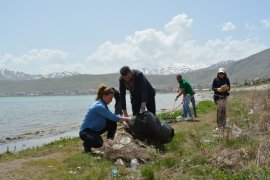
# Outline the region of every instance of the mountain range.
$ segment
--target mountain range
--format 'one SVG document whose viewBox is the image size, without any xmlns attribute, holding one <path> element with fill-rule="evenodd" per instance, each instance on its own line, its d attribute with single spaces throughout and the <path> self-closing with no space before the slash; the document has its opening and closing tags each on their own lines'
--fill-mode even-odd
<svg viewBox="0 0 270 180">
<path fill-rule="evenodd" d="M 75 75 L 79 75 L 79 73 L 75 72 L 69 72 L 65 71 L 63 72 L 59 72 L 51 73 L 46 75 L 36 74 L 27 74 L 23 72 L 16 71 L 12 71 L 7 69 L 2 68 L 1 70 L 0 68 L 0 81 L 3 80 L 33 80 L 45 78 L 53 79 L 56 78 L 60 78 L 67 77 Z"/>
<path fill-rule="evenodd" d="M 220 63 L 215 64 L 209 67 L 201 69 L 186 73 L 185 76 L 188 79 L 194 84 L 196 84 L 206 87 L 204 86 L 210 87 L 212 83 L 213 79 L 217 74 L 217 71 L 219 67 L 224 67 L 232 84 L 242 84 L 246 81 L 254 80 L 255 79 L 270 78 L 270 49 L 266 49 L 266 50 L 260 52 L 243 59 L 236 61 L 228 61 Z"/>
<path fill-rule="evenodd" d="M 176 64 L 173 66 L 168 66 L 157 68 L 150 69 L 148 68 L 144 68 L 140 69 L 144 74 L 149 75 L 162 75 L 177 74 L 181 74 L 194 71 L 195 70 L 200 69 L 205 67 L 207 66 L 197 65 L 188 65 Z"/>
<path fill-rule="evenodd" d="M 3 80 L 33 80 L 45 78 L 53 79 L 56 78 L 62 78 L 76 75 L 80 75 L 80 73 L 74 72 L 66 72 L 68 71 L 60 72 L 56 72 L 45 75 L 37 74 L 27 74 L 23 72 L 7 70 L 9 69 L 0 69 L 0 81 Z M 175 66 L 167 66 L 153 69 L 145 68 L 138 69 L 142 72 L 147 75 L 164 75 L 175 74 L 191 72 L 198 69 L 202 68 L 202 66 L 197 66 L 176 64 Z"/>
<path fill-rule="evenodd" d="M 173 90 L 178 86 L 175 78 L 175 74 L 181 73 L 184 79 L 186 79 L 195 87 L 207 88 L 211 87 L 212 81 L 216 77 L 218 68 L 223 67 L 225 68 L 232 84 L 241 84 L 248 80 L 259 78 L 270 78 L 270 48 L 237 61 L 230 60 L 222 62 L 206 67 L 200 69 L 196 68 L 187 68 L 183 67 L 181 72 L 179 69 L 169 66 L 153 70 L 149 69 L 141 69 L 146 75 L 148 79 L 155 88 L 159 90 Z M 77 94 L 89 94 L 90 92 L 94 92 L 100 83 L 104 83 L 109 86 L 118 87 L 119 73 L 105 74 L 96 75 L 73 73 L 68 72 L 56 73 L 44 76 L 40 75 L 31 75 L 20 72 L 15 72 L 4 69 L 0 69 L 0 95 L 7 95 L 19 93 L 27 94 L 31 93 L 50 92 L 50 94 L 58 94 L 54 92 L 67 94 L 71 92 Z"/>
</svg>

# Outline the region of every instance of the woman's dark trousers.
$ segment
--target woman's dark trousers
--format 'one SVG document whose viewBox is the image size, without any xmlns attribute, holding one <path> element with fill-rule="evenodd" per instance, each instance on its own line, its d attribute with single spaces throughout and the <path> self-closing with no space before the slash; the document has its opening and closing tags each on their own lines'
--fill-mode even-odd
<svg viewBox="0 0 270 180">
<path fill-rule="evenodd" d="M 106 126 L 102 131 L 94 131 L 87 128 L 88 129 L 85 129 L 79 133 L 80 137 L 83 141 L 84 152 L 91 152 L 91 148 L 98 148 L 102 146 L 103 144 L 103 140 L 101 136 L 101 135 L 107 131 L 107 139 L 113 139 L 117 128 L 117 123 L 113 121 L 107 119 Z"/>
</svg>

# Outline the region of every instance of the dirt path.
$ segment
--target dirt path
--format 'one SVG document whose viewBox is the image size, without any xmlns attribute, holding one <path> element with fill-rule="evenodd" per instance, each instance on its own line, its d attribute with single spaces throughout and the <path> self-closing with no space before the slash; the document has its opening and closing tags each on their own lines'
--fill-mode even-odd
<svg viewBox="0 0 270 180">
<path fill-rule="evenodd" d="M 21 174 L 17 172 L 19 172 L 25 168 L 28 169 L 27 165 L 26 164 L 32 161 L 46 159 L 54 159 L 61 158 L 67 155 L 65 154 L 67 153 L 57 152 L 53 152 L 55 153 L 45 154 L 41 154 L 40 156 L 34 157 L 31 156 L 23 158 L 17 159 L 11 161 L 5 162 L 1 162 L 0 164 L 0 168 L 1 180 L 8 179 L 29 179 L 26 177 L 21 177 Z"/>
</svg>

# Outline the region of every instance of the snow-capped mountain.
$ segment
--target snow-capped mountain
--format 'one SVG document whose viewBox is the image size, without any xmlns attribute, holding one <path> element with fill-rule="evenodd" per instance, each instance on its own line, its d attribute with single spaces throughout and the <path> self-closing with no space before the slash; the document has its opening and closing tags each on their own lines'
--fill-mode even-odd
<svg viewBox="0 0 270 180">
<path fill-rule="evenodd" d="M 51 79 L 56 78 L 60 78 L 67 77 L 75 75 L 79 75 L 79 73 L 75 72 L 71 72 L 65 71 L 63 72 L 56 72 L 46 75 L 44 75 L 44 78 L 53 78 Z"/>
<path fill-rule="evenodd" d="M 0 80 L 30 80 L 39 79 L 43 77 L 42 75 L 37 75 L 27 74 L 22 72 L 16 71 L 12 71 L 5 69 L 0 69 Z"/>
<path fill-rule="evenodd" d="M 79 73 L 75 72 L 61 72 L 53 73 L 45 75 L 37 74 L 27 74 L 22 72 L 16 71 L 12 71 L 2 68 L 4 69 L 0 69 L 0 80 L 32 80 L 44 78 L 48 78 L 52 79 L 57 78 L 61 78 L 76 75 L 80 74 Z"/>
<path fill-rule="evenodd" d="M 207 67 L 203 65 L 195 65 L 197 66 L 191 65 L 185 65 L 177 64 L 174 66 L 166 66 L 158 68 L 148 69 L 150 68 L 144 68 L 140 69 L 144 74 L 151 75 L 162 75 L 175 74 L 179 74 L 193 71 L 199 69 Z"/>
</svg>

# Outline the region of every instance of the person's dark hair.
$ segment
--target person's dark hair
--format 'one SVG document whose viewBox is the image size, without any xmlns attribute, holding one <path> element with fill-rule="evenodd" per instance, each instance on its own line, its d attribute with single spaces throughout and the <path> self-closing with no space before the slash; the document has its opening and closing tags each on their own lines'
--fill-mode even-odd
<svg viewBox="0 0 270 180">
<path fill-rule="evenodd" d="M 108 88 L 105 84 L 100 84 L 98 88 L 96 96 L 96 100 L 97 100 L 103 97 L 103 95 L 105 95 L 114 94 L 114 90 L 112 88 Z"/>
<path fill-rule="evenodd" d="M 129 67 L 130 66 L 123 66 L 120 70 L 120 72 L 121 76 L 125 76 L 131 71 Z"/>
<path fill-rule="evenodd" d="M 179 78 L 183 79 L 181 78 L 183 77 L 179 74 L 178 73 L 176 77 Z"/>
</svg>

